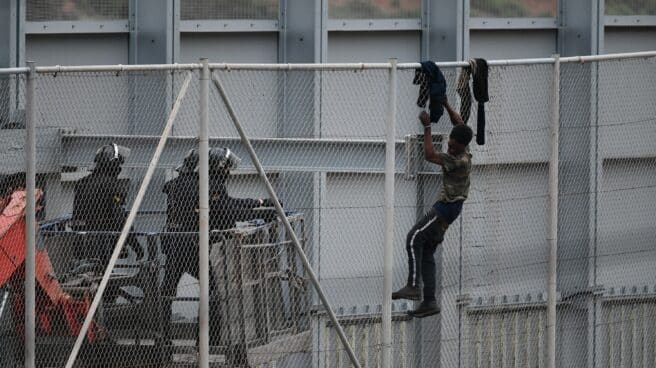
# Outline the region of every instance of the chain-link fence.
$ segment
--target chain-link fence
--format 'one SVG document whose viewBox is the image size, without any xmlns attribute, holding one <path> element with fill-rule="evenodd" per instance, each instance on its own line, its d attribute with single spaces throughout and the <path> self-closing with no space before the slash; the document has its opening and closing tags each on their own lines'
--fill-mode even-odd
<svg viewBox="0 0 656 368">
<path fill-rule="evenodd" d="M 328 14 L 330 18 L 343 19 L 360 19 L 393 18 L 420 18 L 422 7 L 421 0 L 385 0 L 381 1 L 365 0 L 330 0 L 328 4 Z"/>
<path fill-rule="evenodd" d="M 109 20 L 122 20 L 128 18 L 129 0 L 124 0 L 27 0 L 26 5 L 26 19 L 28 22 L 47 21 L 68 21 Z"/>
<path fill-rule="evenodd" d="M 557 17 L 558 2 L 555 0 L 472 0 L 470 4 L 471 14 L 472 17 L 493 17 L 498 18 L 533 17 Z"/>
<path fill-rule="evenodd" d="M 384 329 L 391 326 L 391 367 L 548 367 L 548 305 L 550 196 L 558 194 L 557 219 L 556 365 L 562 367 L 651 366 L 654 360 L 653 216 L 656 181 L 654 145 L 656 62 L 653 54 L 606 60 L 563 58 L 558 76 L 552 59 L 489 63 L 489 101 L 485 106 L 485 145 L 472 144 L 471 186 L 461 214 L 447 228 L 442 242 L 423 254 L 422 269 L 435 269 L 437 314 L 420 319 L 411 312 L 423 304 L 407 299 L 392 300 L 389 325 L 383 310 L 390 296 L 383 295 L 385 276 L 391 277 L 394 291 L 407 284 L 422 216 L 432 210 L 445 177 L 438 166 L 425 162 L 419 112 L 415 65 L 403 64 L 391 71 L 388 64 L 294 66 L 213 64 L 209 83 L 201 79 L 201 64 L 160 67 L 73 68 L 39 68 L 31 85 L 36 88 L 33 105 L 25 104 L 26 70 L 0 77 L 3 158 L 0 308 L 0 361 L 5 366 L 23 366 L 25 158 L 25 115 L 36 124 L 37 169 L 36 354 L 37 367 L 65 367 L 86 318 L 91 317 L 73 366 L 199 366 L 204 330 L 209 334 L 209 365 L 215 367 L 351 367 L 350 350 L 363 368 L 384 366 Z M 386 126 L 395 121 L 393 273 L 385 274 L 385 168 Z M 465 64 L 442 64 L 447 98 L 456 110 L 465 112 L 464 87 L 481 80 L 464 83 Z M 201 202 L 202 165 L 199 152 L 203 83 L 208 83 L 208 209 Z M 433 128 L 433 149 L 447 153 L 451 124 L 447 112 Z M 199 323 L 201 263 L 209 264 L 208 323 Z M 208 212 L 209 258 L 202 257 L 201 217 Z M 558 115 L 558 162 L 550 162 L 553 122 Z M 468 125 L 475 130 L 482 122 L 477 101 L 473 100 Z M 338 328 L 312 280 L 312 273 L 337 317 Z M 276 210 L 267 182 L 280 200 L 284 216 Z M 557 165 L 557 186 L 551 186 L 550 164 Z M 258 173 L 258 162 L 265 169 L 267 181 Z M 340 330 L 350 346 L 341 343 Z M 239 135 L 242 127 L 249 144 Z"/>
<path fill-rule="evenodd" d="M 239 1 L 221 0 L 185 0 L 180 2 L 180 16 L 182 20 L 237 19 L 278 19 L 279 7 L 279 0 L 243 0 Z"/>
<path fill-rule="evenodd" d="M 12 318 L 13 314 L 22 316 L 24 301 L 22 290 L 24 286 L 24 253 L 20 246 L 15 248 L 14 244 L 21 244 L 25 236 L 25 219 L 21 216 L 24 212 L 26 204 L 25 181 L 25 161 L 23 149 L 25 141 L 24 128 L 24 116 L 25 76 L 18 74 L 1 74 L 0 79 L 0 127 L 3 157 L 2 176 L 0 183 L 0 203 L 2 210 L 0 214 L 0 245 L 5 253 L 0 261 L 2 272 L 0 276 L 0 342 L 2 348 L 0 362 L 3 366 L 11 365 L 15 361 L 18 365 L 23 363 L 23 347 L 24 321 Z"/>
<path fill-rule="evenodd" d="M 465 204 L 461 221 L 461 244 L 462 254 L 460 295 L 463 303 L 464 337 L 462 343 L 462 365 L 469 367 L 505 367 L 517 363 L 522 366 L 537 366 L 541 356 L 544 360 L 546 335 L 546 290 L 548 250 L 549 147 L 549 134 L 552 124 L 551 112 L 554 96 L 551 85 L 554 75 L 554 65 L 541 64 L 494 68 L 489 72 L 490 103 L 486 117 L 486 143 L 473 151 L 478 163 L 472 174 L 472 188 L 470 197 Z M 452 364 L 458 364 L 457 343 L 449 351 Z M 529 79 L 535 81 L 542 87 L 533 89 L 533 85 L 516 81 Z M 454 318 L 458 318 L 458 309 L 454 306 Z M 454 259 L 459 254 L 454 251 Z"/>
<path fill-rule="evenodd" d="M 645 15 L 650 16 L 656 15 L 656 4 L 648 0 L 609 0 L 605 2 L 605 13 L 608 15 L 628 16 L 637 15 Z"/>
<path fill-rule="evenodd" d="M 647 265 L 656 254 L 654 228 L 648 218 L 655 212 L 656 172 L 656 149 L 652 141 L 656 135 L 656 109 L 650 101 L 656 90 L 653 84 L 656 70 L 656 64 L 653 59 L 643 59 L 599 62 L 596 70 L 599 89 L 597 98 L 598 110 L 596 122 L 597 138 L 597 189 L 595 195 L 597 215 L 595 253 L 595 285 L 603 285 L 604 294 L 597 302 L 601 311 L 598 315 L 596 335 L 601 341 L 598 352 L 599 366 L 609 367 L 618 365 L 649 366 L 655 363 L 653 333 L 648 331 L 654 324 L 655 317 L 654 310 L 654 270 Z"/>
</svg>

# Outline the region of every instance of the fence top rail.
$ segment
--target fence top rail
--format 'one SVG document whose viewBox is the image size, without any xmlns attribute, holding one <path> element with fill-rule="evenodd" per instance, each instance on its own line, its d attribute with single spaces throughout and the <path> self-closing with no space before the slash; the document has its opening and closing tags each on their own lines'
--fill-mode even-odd
<svg viewBox="0 0 656 368">
<path fill-rule="evenodd" d="M 250 139 L 255 142 L 276 142 L 300 144 L 327 143 L 337 144 L 342 143 L 369 144 L 386 144 L 385 138 L 376 139 L 372 138 L 368 139 L 364 138 L 355 139 L 345 138 L 272 138 L 254 137 Z M 156 140 L 160 138 L 159 136 L 145 135 L 124 135 L 84 134 L 73 134 L 65 133 L 61 135 L 64 139 L 74 137 L 78 139 L 103 140 L 111 139 L 125 139 L 145 141 L 148 140 Z M 196 136 L 168 136 L 170 141 L 178 140 L 197 140 Z M 233 141 L 237 142 L 241 141 L 240 137 L 229 137 L 211 136 L 210 139 L 215 139 Z M 405 144 L 405 140 L 401 139 L 395 139 L 395 143 L 400 144 Z"/>
<path fill-rule="evenodd" d="M 18 67 L 16 68 L 0 68 L 0 75 L 20 74 L 26 74 L 30 71 L 28 67 Z"/>
<path fill-rule="evenodd" d="M 43 74 L 74 72 L 113 72 L 146 71 L 167 71 L 186 70 L 188 71 L 201 69 L 201 63 L 188 63 L 186 64 L 149 64 L 127 65 L 120 64 L 116 65 L 97 65 L 75 66 L 63 66 L 59 65 L 53 66 L 44 66 L 36 67 L 36 72 Z"/>
<path fill-rule="evenodd" d="M 209 69 L 218 70 L 329 70 L 386 69 L 392 68 L 390 63 L 307 63 L 291 64 L 211 63 Z M 68 66 L 36 66 L 36 73 L 47 74 L 73 72 L 118 72 L 141 71 L 157 71 L 196 70 L 201 69 L 201 63 L 186 63 L 180 64 L 102 65 Z M 636 58 L 647 58 L 656 57 L 656 50 L 652 51 L 582 56 L 560 57 L 560 63 L 579 63 Z M 551 64 L 555 62 L 555 58 L 549 57 L 547 58 L 513 59 L 505 60 L 488 60 L 488 66 L 501 66 Z M 29 72 L 29 68 L 25 67 L 17 68 L 0 68 L 0 75 L 15 74 L 25 74 Z M 470 65 L 465 61 L 452 61 L 450 62 L 436 62 L 439 67 L 462 67 Z M 420 67 L 420 63 L 401 63 L 397 64 L 398 69 L 412 69 Z"/>
<path fill-rule="evenodd" d="M 314 64 L 310 63 L 306 64 L 248 64 L 210 63 L 210 69 L 235 70 L 313 70 L 366 69 L 390 69 L 391 63 L 332 63 Z M 563 57 L 559 58 L 561 63 L 576 63 L 633 58 L 641 58 L 656 57 L 656 51 L 639 52 L 612 54 L 583 56 Z M 556 59 L 552 57 L 546 58 L 515 59 L 501 60 L 489 60 L 487 65 L 494 66 L 530 65 L 539 64 L 553 64 Z M 470 65 L 467 61 L 453 61 L 451 62 L 437 62 L 436 64 L 441 67 L 462 67 Z M 401 63 L 397 64 L 397 69 L 412 69 L 420 67 L 420 63 Z"/>
</svg>

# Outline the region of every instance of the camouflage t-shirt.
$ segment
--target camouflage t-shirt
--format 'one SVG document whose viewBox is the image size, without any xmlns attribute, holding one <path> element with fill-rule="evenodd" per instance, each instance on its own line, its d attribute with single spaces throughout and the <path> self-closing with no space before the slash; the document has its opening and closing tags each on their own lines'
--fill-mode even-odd
<svg viewBox="0 0 656 368">
<path fill-rule="evenodd" d="M 471 161 L 472 156 L 468 147 L 463 153 L 457 156 L 453 156 L 447 153 L 438 153 L 443 162 L 443 183 L 439 195 L 438 200 L 444 202 L 453 202 L 467 199 L 470 186 L 470 175 L 472 166 Z"/>
</svg>

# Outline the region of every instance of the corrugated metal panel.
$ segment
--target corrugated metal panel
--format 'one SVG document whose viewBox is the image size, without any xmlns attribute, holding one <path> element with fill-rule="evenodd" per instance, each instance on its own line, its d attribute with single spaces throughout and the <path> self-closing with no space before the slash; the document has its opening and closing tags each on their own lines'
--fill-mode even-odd
<svg viewBox="0 0 656 368">
<path fill-rule="evenodd" d="M 656 326 L 656 300 L 631 300 L 608 301 L 603 305 L 602 328 L 602 367 L 607 368 L 621 367 L 625 368 L 644 367 L 656 367 L 656 336 L 653 331 Z"/>
<path fill-rule="evenodd" d="M 362 367 L 379 367 L 382 359 L 380 354 L 382 350 L 380 313 L 352 316 L 343 316 L 339 317 L 343 329 Z M 396 368 L 410 368 L 416 366 L 413 350 L 414 332 L 412 318 L 403 313 L 392 316 L 392 343 L 393 355 L 392 366 Z M 346 368 L 352 366 L 347 353 L 342 346 L 335 330 L 325 315 L 321 316 L 319 322 L 325 329 L 319 340 L 319 346 L 314 348 L 320 353 L 315 366 L 319 368 Z"/>
<path fill-rule="evenodd" d="M 468 342 L 469 349 L 464 359 L 464 366 L 471 368 L 481 368 L 546 367 L 544 358 L 546 342 L 546 310 L 542 308 L 496 311 L 473 311 L 468 314 L 469 321 L 468 326 L 469 331 Z"/>
</svg>

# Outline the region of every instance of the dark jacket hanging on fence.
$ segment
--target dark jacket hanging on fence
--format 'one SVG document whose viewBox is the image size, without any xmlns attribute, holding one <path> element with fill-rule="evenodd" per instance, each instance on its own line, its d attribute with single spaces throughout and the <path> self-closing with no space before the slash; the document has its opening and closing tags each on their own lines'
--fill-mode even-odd
<svg viewBox="0 0 656 368">
<path fill-rule="evenodd" d="M 415 76 L 412 83 L 420 86 L 419 91 L 419 95 L 417 101 L 417 106 L 424 108 L 427 102 L 430 98 L 429 110 L 430 108 L 430 119 L 432 123 L 437 123 L 443 114 L 444 109 L 442 103 L 446 97 L 446 81 L 444 75 L 436 64 L 431 61 L 422 61 L 420 69 L 415 69 Z"/>
<path fill-rule="evenodd" d="M 457 83 L 456 90 L 460 98 L 460 114 L 465 124 L 467 124 L 471 113 L 472 95 L 471 90 L 469 84 L 471 76 L 475 67 L 475 61 L 470 59 L 468 67 L 463 67 L 459 76 Z"/>
<path fill-rule="evenodd" d="M 476 141 L 478 145 L 484 145 L 485 141 L 485 114 L 484 103 L 489 101 L 488 88 L 488 67 L 486 59 L 475 59 L 476 67 L 473 77 L 473 88 L 474 96 L 478 103 L 477 126 Z"/>
<path fill-rule="evenodd" d="M 472 99 L 472 95 L 469 86 L 470 75 L 473 75 L 473 83 L 474 97 L 478 103 L 477 118 L 477 124 L 476 141 L 478 145 L 484 145 L 485 141 L 485 114 L 484 103 L 489 101 L 488 90 L 488 66 L 485 59 L 469 59 L 469 67 L 464 67 L 459 75 L 458 82 L 456 89 L 461 101 L 460 110 L 460 114 L 466 124 L 470 116 Z"/>
</svg>

